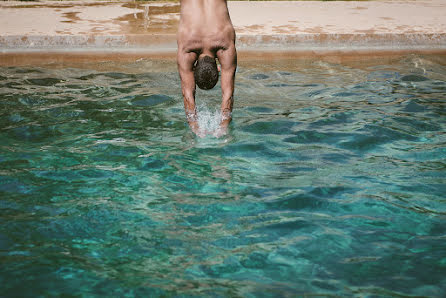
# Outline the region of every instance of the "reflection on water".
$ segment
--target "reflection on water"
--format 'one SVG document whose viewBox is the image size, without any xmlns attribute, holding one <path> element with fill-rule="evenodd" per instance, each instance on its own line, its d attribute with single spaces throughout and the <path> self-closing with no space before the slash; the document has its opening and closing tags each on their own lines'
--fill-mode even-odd
<svg viewBox="0 0 446 298">
<path fill-rule="evenodd" d="M 446 291 L 445 192 L 446 73 L 439 57 L 407 55 L 389 64 L 358 65 L 311 61 L 241 62 L 237 74 L 234 120 L 227 137 L 198 139 L 191 133 L 185 122 L 179 79 L 173 60 L 161 69 L 155 60 L 132 65 L 115 65 L 107 71 L 94 65 L 87 68 L 0 68 L 0 243 L 2 296 L 71 295 L 162 296 L 292 296 L 297 294 L 398 296 L 403 295 L 440 296 Z M 208 112 L 207 121 L 221 102 L 218 86 L 209 92 L 198 91 L 198 101 Z"/>
</svg>

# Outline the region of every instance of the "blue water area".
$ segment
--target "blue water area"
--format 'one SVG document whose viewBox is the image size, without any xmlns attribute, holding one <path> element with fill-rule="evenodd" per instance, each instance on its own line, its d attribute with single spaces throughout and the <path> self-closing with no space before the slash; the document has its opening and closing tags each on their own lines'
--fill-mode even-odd
<svg viewBox="0 0 446 298">
<path fill-rule="evenodd" d="M 175 60 L 85 64 L 61 68 L 56 64 L 45 67 L 2 67 L 0 74 L 0 297 L 82 296 L 141 297 L 279 297 L 312 296 L 398 297 L 417 296 L 442 297 L 446 292 L 446 56 L 405 55 L 390 58 L 349 60 L 299 59 L 240 61 L 237 74 L 233 120 L 228 134 L 220 138 L 195 136 L 186 124 Z M 220 104 L 220 84 L 213 91 L 197 91 L 197 101 L 211 112 Z"/>
</svg>

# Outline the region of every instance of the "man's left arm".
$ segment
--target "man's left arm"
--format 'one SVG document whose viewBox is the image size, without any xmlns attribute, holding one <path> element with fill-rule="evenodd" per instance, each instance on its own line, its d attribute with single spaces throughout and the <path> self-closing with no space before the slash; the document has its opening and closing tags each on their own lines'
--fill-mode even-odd
<svg viewBox="0 0 446 298">
<path fill-rule="evenodd" d="M 195 61 L 197 57 L 196 53 L 192 52 L 184 52 L 179 49 L 177 56 L 177 61 L 181 82 L 182 91 L 185 111 L 187 120 L 191 128 L 194 133 L 199 134 L 199 129 L 197 119 L 195 101 L 195 82 L 193 70 L 193 66 Z"/>
</svg>

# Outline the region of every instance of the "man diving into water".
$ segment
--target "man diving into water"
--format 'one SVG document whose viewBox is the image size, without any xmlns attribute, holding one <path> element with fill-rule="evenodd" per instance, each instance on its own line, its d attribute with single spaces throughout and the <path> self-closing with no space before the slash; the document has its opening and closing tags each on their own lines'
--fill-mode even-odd
<svg viewBox="0 0 446 298">
<path fill-rule="evenodd" d="M 205 90 L 211 89 L 217 84 L 219 73 L 216 62 L 217 57 L 221 66 L 221 89 L 222 93 L 221 116 L 221 121 L 217 136 L 225 134 L 232 118 L 231 115 L 233 104 L 234 82 L 237 63 L 237 55 L 235 45 L 235 32 L 228 11 L 226 0 L 181 0 L 181 13 L 177 39 L 178 48 L 177 57 L 178 68 L 180 76 L 185 109 L 187 120 L 193 132 L 200 136 L 204 135 L 198 126 L 195 99 L 195 86 Z"/>
</svg>

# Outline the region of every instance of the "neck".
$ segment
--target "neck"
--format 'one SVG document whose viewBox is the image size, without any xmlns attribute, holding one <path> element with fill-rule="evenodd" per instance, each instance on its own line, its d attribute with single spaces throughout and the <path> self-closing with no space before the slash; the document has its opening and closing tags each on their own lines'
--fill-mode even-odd
<svg viewBox="0 0 446 298">
<path fill-rule="evenodd" d="M 215 54 L 213 53 L 207 49 L 203 49 L 203 50 L 200 54 L 198 58 L 198 59 L 203 58 L 206 56 L 208 56 L 215 59 Z"/>
</svg>

